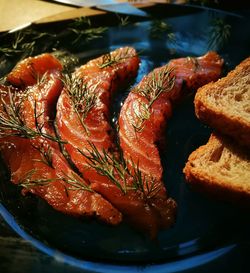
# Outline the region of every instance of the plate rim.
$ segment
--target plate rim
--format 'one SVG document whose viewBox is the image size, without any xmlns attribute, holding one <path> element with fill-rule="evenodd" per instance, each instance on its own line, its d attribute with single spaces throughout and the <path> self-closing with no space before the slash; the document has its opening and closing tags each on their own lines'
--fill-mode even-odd
<svg viewBox="0 0 250 273">
<path fill-rule="evenodd" d="M 26 241 L 30 243 L 34 247 L 44 253 L 53 258 L 58 262 L 63 263 L 86 270 L 93 270 L 90 272 L 115 273 L 124 272 L 124 273 L 128 272 L 127 270 L 132 273 L 138 273 L 138 269 L 142 273 L 142 267 L 144 273 L 154 272 L 163 273 L 167 270 L 170 272 L 178 272 L 196 267 L 201 266 L 225 255 L 234 250 L 238 246 L 235 243 L 216 249 L 189 257 L 183 259 L 179 259 L 174 261 L 162 263 L 157 263 L 141 265 L 126 265 L 126 263 L 121 262 L 117 263 L 103 262 L 96 262 L 73 257 L 47 245 L 35 238 L 23 229 L 16 221 L 11 213 L 0 202 L 0 214 L 6 222 L 15 232 L 17 234 Z"/>
</svg>

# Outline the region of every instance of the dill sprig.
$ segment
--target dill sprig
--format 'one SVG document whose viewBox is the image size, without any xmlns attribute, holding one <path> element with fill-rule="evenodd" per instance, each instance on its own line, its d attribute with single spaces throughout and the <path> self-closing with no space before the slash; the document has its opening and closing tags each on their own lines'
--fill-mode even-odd
<svg viewBox="0 0 250 273">
<path fill-rule="evenodd" d="M 34 118 L 35 128 L 30 128 L 32 127 L 27 126 L 23 113 L 24 109 L 23 104 L 29 95 L 29 93 L 21 96 L 17 96 L 19 95 L 11 92 L 10 88 L 8 88 L 7 95 L 8 101 L 5 100 L 3 94 L 0 94 L 1 107 L 2 107 L 1 111 L 0 120 L 0 137 L 15 136 L 31 139 L 35 138 L 40 136 L 55 142 L 63 142 L 55 136 L 51 135 L 47 133 L 43 130 L 45 124 L 40 122 L 39 121 L 40 117 L 45 113 L 37 113 L 37 103 L 34 99 Z"/>
<path fill-rule="evenodd" d="M 138 109 L 134 109 L 137 120 L 133 122 L 133 126 L 136 131 L 142 131 L 144 122 L 150 118 L 152 105 L 159 97 L 162 93 L 171 91 L 173 89 L 175 82 L 175 76 L 171 75 L 173 70 L 166 65 L 164 68 L 154 71 L 149 75 L 147 80 L 143 83 L 143 87 L 140 85 L 134 88 L 132 92 L 139 94 L 147 99 L 147 103 L 141 102 L 139 101 L 140 105 Z M 136 111 L 140 109 L 140 112 Z"/>
<path fill-rule="evenodd" d="M 91 21 L 90 18 L 82 16 L 82 17 L 77 18 L 73 20 L 74 21 L 69 24 L 70 27 L 79 29 L 82 28 L 91 27 L 92 23 L 91 25 Z"/>
<path fill-rule="evenodd" d="M 4 76 L 2 77 L 0 77 L 0 85 L 4 85 L 6 81 L 6 77 Z"/>
<path fill-rule="evenodd" d="M 2 106 L 1 112 L 2 112 L 0 116 L 0 135 L 1 137 L 10 136 L 18 136 L 28 138 L 32 138 L 36 136 L 37 136 L 37 132 L 34 132 L 34 130 L 30 128 L 25 124 L 23 116 L 23 106 L 22 108 L 24 97 L 20 99 L 20 96 L 17 100 L 17 95 L 12 93 L 9 87 L 8 90 L 8 101 L 9 102 L 5 101 L 3 94 L 1 94 L 1 108 Z"/>
<path fill-rule="evenodd" d="M 96 147 L 92 142 L 89 142 L 90 148 L 87 149 L 87 153 L 86 153 L 79 149 L 79 151 L 82 155 L 88 159 L 88 163 L 91 168 L 93 168 L 101 175 L 108 177 L 113 183 L 115 185 L 116 185 L 125 195 L 127 191 L 126 179 L 126 175 L 128 171 L 124 160 L 117 160 L 114 154 L 109 153 L 104 150 L 103 150 L 101 154 Z"/>
<path fill-rule="evenodd" d="M 24 57 L 32 54 L 34 51 L 38 41 L 46 37 L 55 37 L 55 35 L 47 32 L 40 32 L 35 30 L 31 28 L 25 28 L 25 29 L 18 31 L 17 31 L 12 34 L 13 36 L 11 40 L 11 43 L 3 43 L 1 47 L 0 48 L 0 55 L 1 53 L 5 56 L 8 57 L 12 57 L 19 54 L 24 54 L 23 58 Z"/>
<path fill-rule="evenodd" d="M 148 76 L 147 83 L 146 81 L 141 89 L 141 86 L 140 86 L 133 89 L 133 92 L 141 95 L 147 99 L 148 103 L 148 107 L 149 109 L 152 105 L 159 97 L 163 92 L 166 92 L 171 91 L 174 86 L 175 82 L 175 77 L 170 74 L 174 71 L 166 65 L 165 67 L 154 71 Z"/>
<path fill-rule="evenodd" d="M 86 132 L 87 133 L 88 133 L 88 129 L 85 124 L 84 121 L 87 116 L 89 112 L 95 104 L 97 99 L 97 97 L 95 93 L 95 89 L 96 89 L 99 83 L 99 82 L 94 85 L 90 86 L 89 87 L 88 82 L 82 78 L 77 77 L 65 74 L 62 80 L 65 86 L 65 89 L 72 103 L 74 110 L 77 115 L 80 122 Z"/>
<path fill-rule="evenodd" d="M 73 23 L 70 24 L 69 30 L 73 32 L 76 36 L 72 43 L 75 44 L 81 40 L 82 39 L 83 39 L 87 42 L 88 42 L 94 39 L 101 38 L 103 37 L 103 33 L 106 32 L 107 28 L 105 27 L 99 27 L 93 28 L 91 22 L 89 18 L 85 17 L 82 17 L 75 19 Z"/>
<path fill-rule="evenodd" d="M 153 178 L 147 178 L 144 174 L 144 177 L 142 173 L 139 168 L 139 164 L 135 164 L 132 159 L 128 163 L 124 158 L 121 150 L 116 153 L 110 153 L 103 149 L 101 153 L 93 143 L 89 142 L 89 147 L 86 153 L 79 149 L 79 151 L 84 157 L 88 159 L 88 163 L 90 167 L 96 170 L 100 175 L 108 177 L 113 184 L 120 189 L 123 194 L 127 194 L 129 190 L 130 191 L 136 191 L 143 195 L 144 199 L 150 199 L 159 191 L 160 187 L 160 183 L 157 183 Z M 131 168 L 127 167 L 130 164 Z"/>
<path fill-rule="evenodd" d="M 130 17 L 128 16 L 122 16 L 118 14 L 116 14 L 117 17 L 119 21 L 119 25 L 123 27 L 128 25 L 130 22 L 129 21 Z"/>
<path fill-rule="evenodd" d="M 71 172 L 71 175 L 69 175 L 63 172 L 63 176 L 60 176 L 60 179 L 70 186 L 65 188 L 67 188 L 67 190 L 81 190 L 85 191 L 94 192 L 86 182 L 84 183 L 80 181 L 78 176 L 73 172 Z"/>
<path fill-rule="evenodd" d="M 160 20 L 153 20 L 151 24 L 150 31 L 150 37 L 154 39 L 163 39 L 167 38 L 167 41 L 173 43 L 175 43 L 176 39 L 176 37 L 173 31 L 173 30 L 172 26 L 168 23 L 164 21 Z"/>
<path fill-rule="evenodd" d="M 153 198 L 159 191 L 161 187 L 161 182 L 152 177 L 146 177 L 144 174 L 144 177 L 139 167 L 139 163 L 137 164 L 134 163 L 132 159 L 130 161 L 132 166 L 133 174 L 132 173 L 133 179 L 133 184 L 134 190 L 141 191 L 144 197 L 144 198 L 149 199 Z"/>
<path fill-rule="evenodd" d="M 52 153 L 52 149 L 50 145 L 44 141 L 39 146 L 32 144 L 33 148 L 40 152 L 41 156 L 41 159 L 33 159 L 33 161 L 41 162 L 50 167 L 54 169 L 53 162 Z"/>
<path fill-rule="evenodd" d="M 209 32 L 209 37 L 208 48 L 211 49 L 216 49 L 220 48 L 227 43 L 231 35 L 231 25 L 226 23 L 222 18 L 217 18 L 212 20 Z"/>
<path fill-rule="evenodd" d="M 136 117 L 136 120 L 133 121 L 132 125 L 137 132 L 141 132 L 143 130 L 144 126 L 144 122 L 150 118 L 151 113 L 150 109 L 146 103 L 138 101 L 139 107 L 134 107 L 134 113 Z"/>
<path fill-rule="evenodd" d="M 77 191 L 75 190 L 94 192 L 90 187 L 90 186 L 85 183 L 81 182 L 75 173 L 72 172 L 71 175 L 69 175 L 65 173 L 64 172 L 62 176 L 57 176 L 53 178 L 33 178 L 37 171 L 37 169 L 33 169 L 29 171 L 19 180 L 18 185 L 23 187 L 27 189 L 33 188 L 39 186 L 47 186 L 51 183 L 55 182 L 56 181 L 63 181 L 65 184 L 65 191 L 68 196 L 68 191 L 70 190 Z"/>
<path fill-rule="evenodd" d="M 29 171 L 19 180 L 18 185 L 23 187 L 27 189 L 29 189 L 38 186 L 46 186 L 52 182 L 58 179 L 56 178 L 48 178 L 50 179 L 44 178 L 34 179 L 33 176 L 38 171 L 35 169 L 33 169 Z"/>
<path fill-rule="evenodd" d="M 98 65 L 101 69 L 112 66 L 125 60 L 126 59 L 133 58 L 131 57 L 136 57 L 137 55 L 132 48 L 128 47 L 127 47 L 125 51 L 122 50 L 122 51 L 113 52 L 105 54 L 102 56 L 101 61 Z"/>
</svg>

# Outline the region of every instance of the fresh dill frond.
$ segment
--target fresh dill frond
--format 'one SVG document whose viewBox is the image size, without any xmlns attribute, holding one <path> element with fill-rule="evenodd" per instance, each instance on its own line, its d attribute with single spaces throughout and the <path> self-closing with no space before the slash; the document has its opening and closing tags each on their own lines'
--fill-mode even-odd
<svg viewBox="0 0 250 273">
<path fill-rule="evenodd" d="M 163 92 L 167 92 L 171 91 L 175 83 L 175 77 L 170 74 L 174 71 L 166 65 L 165 67 L 157 70 L 153 71 L 151 75 L 149 75 L 149 78 L 142 88 L 140 86 L 133 89 L 133 92 L 138 93 L 145 97 L 147 99 L 148 103 L 148 107 L 149 109 L 152 105 L 159 97 Z"/>
<path fill-rule="evenodd" d="M 108 177 L 112 183 L 120 189 L 122 193 L 126 194 L 127 190 L 126 181 L 126 174 L 128 171 L 126 167 L 125 162 L 121 160 L 119 162 L 116 158 L 114 154 L 109 153 L 104 150 L 103 149 L 101 154 L 98 149 L 96 147 L 92 142 L 89 142 L 89 146 L 90 146 L 87 150 L 87 152 L 82 152 L 84 151 L 80 150 L 79 151 L 84 157 L 88 159 L 88 163 L 90 167 L 96 170 L 100 175 Z"/>
<path fill-rule="evenodd" d="M 0 97 L 1 103 L 2 110 L 1 108 L 0 123 L 0 135 L 1 137 L 12 136 L 17 136 L 25 138 L 33 138 L 37 136 L 39 134 L 32 129 L 28 127 L 25 123 L 23 115 L 23 106 L 22 108 L 24 97 L 20 99 L 20 96 L 17 100 L 17 94 L 11 92 L 10 88 L 8 88 L 7 94 L 3 94 L 2 93 Z M 8 99 L 8 101 L 6 101 L 3 97 L 7 95 Z"/>
<path fill-rule="evenodd" d="M 102 56 L 101 61 L 98 65 L 101 69 L 112 66 L 123 61 L 127 59 L 132 58 L 137 56 L 137 53 L 135 53 L 133 48 L 129 47 L 128 46 L 124 52 L 124 50 L 120 50 L 105 54 Z"/>
<path fill-rule="evenodd" d="M 6 77 L 4 76 L 0 78 L 0 85 L 4 85 L 4 84 L 6 81 Z"/>
<path fill-rule="evenodd" d="M 99 66 L 101 69 L 104 68 L 111 66 L 117 63 L 119 61 L 114 57 L 113 57 L 111 53 L 106 53 L 108 54 L 104 54 L 102 57 L 102 62 L 103 63 L 99 64 Z"/>
<path fill-rule="evenodd" d="M 40 186 L 47 186 L 52 183 L 56 181 L 60 181 L 60 183 L 65 183 L 65 191 L 67 195 L 70 190 L 74 191 L 78 190 L 79 191 L 83 191 L 94 192 L 90 187 L 89 185 L 80 181 L 76 174 L 72 171 L 70 175 L 63 173 L 63 175 L 58 175 L 52 178 L 35 178 L 32 176 L 36 175 L 37 169 L 33 169 L 29 171 L 19 180 L 18 185 L 28 189 Z"/>
<path fill-rule="evenodd" d="M 194 68 L 194 74 L 200 67 L 200 65 L 196 57 L 191 57 L 189 56 L 186 58 L 187 62 L 191 62 L 193 64 Z"/>
<path fill-rule="evenodd" d="M 53 162 L 53 157 L 52 159 L 53 154 L 52 153 L 52 149 L 50 145 L 44 141 L 45 142 L 39 143 L 41 144 L 37 146 L 37 145 L 32 144 L 33 148 L 40 152 L 41 158 L 42 159 L 33 159 L 33 161 L 36 161 L 41 162 L 50 167 L 54 169 Z"/>
<path fill-rule="evenodd" d="M 73 172 L 71 172 L 71 175 L 69 175 L 65 173 L 63 173 L 63 176 L 60 176 L 60 179 L 66 183 L 67 184 L 68 184 L 67 190 L 81 190 L 85 191 L 94 192 L 86 182 L 84 183 L 81 181 L 80 181 L 78 176 Z"/>
<path fill-rule="evenodd" d="M 175 43 L 176 41 L 176 37 L 172 27 L 171 24 L 168 23 L 162 20 L 153 20 L 151 24 L 150 31 L 150 37 L 154 39 L 163 39 L 167 41 L 168 42 Z"/>
<path fill-rule="evenodd" d="M 139 163 L 135 164 L 132 159 L 130 161 L 132 166 L 133 174 L 133 184 L 134 189 L 139 191 L 142 192 L 143 195 L 145 199 L 150 199 L 154 197 L 159 191 L 161 187 L 161 182 L 152 177 L 147 177 L 144 175 L 142 173 L 139 167 Z"/>
<path fill-rule="evenodd" d="M 139 102 L 138 100 L 138 107 L 134 107 L 134 111 L 135 115 L 137 118 L 138 119 L 134 120 L 133 124 L 132 124 L 134 128 L 137 132 L 141 132 L 143 130 L 144 126 L 144 122 L 150 118 L 151 112 L 150 108 L 147 106 L 149 105 L 143 102 Z"/>
<path fill-rule="evenodd" d="M 13 37 L 11 37 L 11 42 L 7 42 L 2 44 L 0 47 L 0 55 L 1 53 L 5 56 L 8 57 L 12 57 L 16 55 L 23 54 L 23 57 L 30 55 L 34 52 L 37 45 L 37 42 L 41 40 L 42 39 L 49 37 L 55 37 L 55 35 L 47 32 L 40 32 L 31 28 L 25 28 L 25 29 L 18 31 L 17 31 L 12 34 L 5 34 L 8 35 L 13 35 Z"/>
<path fill-rule="evenodd" d="M 46 186 L 50 184 L 52 182 L 59 179 L 55 178 L 48 178 L 50 179 L 45 178 L 41 178 L 37 179 L 33 178 L 33 174 L 34 176 L 37 171 L 36 169 L 35 169 L 33 169 L 29 171 L 19 180 L 18 185 L 23 187 L 27 189 L 28 189 L 39 186 Z"/>
<path fill-rule="evenodd" d="M 118 14 L 115 15 L 117 16 L 119 21 L 119 25 L 123 27 L 128 25 L 130 22 L 129 21 L 130 17 L 128 16 L 122 16 Z"/>
<path fill-rule="evenodd" d="M 225 20 L 221 18 L 216 18 L 211 21 L 211 25 L 209 30 L 209 34 L 208 49 L 212 49 L 217 50 L 219 49 L 227 43 L 231 35 L 231 25 L 225 22 Z"/>
<path fill-rule="evenodd" d="M 83 40 L 86 42 L 88 42 L 94 39 L 101 38 L 103 37 L 103 35 L 107 30 L 107 28 L 105 27 L 97 27 L 93 28 L 91 22 L 89 18 L 83 17 L 81 17 L 76 19 L 70 24 L 68 29 L 73 33 L 74 33 L 76 37 L 73 41 L 72 43 L 75 44 L 81 40 Z"/>
<path fill-rule="evenodd" d="M 124 159 L 122 151 L 120 150 L 116 153 L 107 152 L 103 149 L 101 153 L 92 142 L 89 142 L 89 147 L 86 152 L 79 150 L 79 151 L 84 157 L 88 159 L 88 163 L 90 167 L 96 170 L 100 175 L 108 177 L 113 184 L 124 194 L 126 194 L 130 191 L 135 191 L 140 193 L 147 200 L 154 197 L 160 188 L 161 184 L 152 178 L 148 178 L 142 174 L 139 167 L 139 163 L 135 164 L 132 159 L 129 162 Z"/>
<path fill-rule="evenodd" d="M 29 95 L 29 92 L 22 96 L 18 96 L 18 94 L 11 92 L 9 87 L 6 94 L 0 94 L 1 107 L 0 124 L 0 137 L 15 136 L 31 139 L 38 137 L 43 137 L 52 141 L 57 142 L 62 142 L 59 138 L 53 135 L 46 133 L 43 129 L 45 124 L 43 122 L 39 122 L 40 117 L 43 115 L 43 112 L 39 113 L 37 111 L 37 103 L 34 99 L 34 128 L 28 126 L 25 120 L 23 112 L 24 110 L 24 106 L 23 104 Z M 4 96 L 7 97 L 5 100 Z"/>
<path fill-rule="evenodd" d="M 149 75 L 147 80 L 143 84 L 143 86 L 139 85 L 132 90 L 132 92 L 139 94 L 147 99 L 147 103 L 140 103 L 139 107 L 134 109 L 137 119 L 132 124 L 136 131 L 140 131 L 143 129 L 143 125 L 146 120 L 150 118 L 152 105 L 159 97 L 162 93 L 171 91 L 173 89 L 175 82 L 175 76 L 171 75 L 173 70 L 166 65 L 164 68 L 158 69 L 154 71 Z"/>
<path fill-rule="evenodd" d="M 74 21 L 70 23 L 69 26 L 69 27 L 74 28 L 82 28 L 91 27 L 91 21 L 89 17 L 85 17 L 83 16 L 78 18 L 77 18 L 73 20 Z"/>
<path fill-rule="evenodd" d="M 87 128 L 85 124 L 85 119 L 87 116 L 89 112 L 94 106 L 96 103 L 97 97 L 95 91 L 96 88 L 98 87 L 99 83 L 97 83 L 94 85 L 90 86 L 88 82 L 85 79 L 70 75 L 66 74 L 65 74 L 62 79 L 63 83 L 64 83 L 65 89 L 72 103 L 74 110 L 77 115 L 80 122 L 87 134 L 88 133 L 89 133 Z"/>
<path fill-rule="evenodd" d="M 97 27 L 99 28 L 82 29 L 78 29 L 70 28 L 70 29 L 76 36 L 72 43 L 75 44 L 81 40 L 83 40 L 87 42 L 89 42 L 93 40 L 98 38 L 102 38 L 104 33 L 108 29 L 105 27 Z"/>
</svg>

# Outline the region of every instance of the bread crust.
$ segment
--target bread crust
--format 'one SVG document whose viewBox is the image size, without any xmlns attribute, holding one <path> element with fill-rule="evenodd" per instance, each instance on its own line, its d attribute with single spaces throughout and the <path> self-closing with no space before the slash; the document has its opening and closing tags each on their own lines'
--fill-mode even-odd
<svg viewBox="0 0 250 273">
<path fill-rule="evenodd" d="M 221 133 L 228 135 L 237 140 L 238 144 L 245 146 L 250 147 L 250 123 L 241 117 L 233 117 L 223 112 L 216 104 L 211 106 L 211 104 L 208 105 L 207 100 L 207 96 L 218 91 L 230 86 L 234 85 L 239 78 L 250 74 L 250 57 L 241 62 L 233 71 L 229 72 L 227 76 L 215 82 L 210 83 L 198 89 L 194 100 L 196 116 L 203 122 L 214 128 Z"/>
<path fill-rule="evenodd" d="M 250 191 L 244 191 L 241 187 L 236 187 L 230 183 L 226 183 L 218 177 L 212 176 L 210 172 L 206 170 L 201 171 L 194 166 L 194 161 L 197 159 L 201 160 L 201 156 L 208 152 L 208 150 L 213 150 L 218 147 L 218 143 L 225 145 L 225 139 L 218 135 L 212 134 L 209 139 L 208 143 L 200 147 L 196 150 L 191 153 L 185 166 L 183 170 L 185 175 L 186 181 L 193 189 L 215 199 L 219 200 L 223 200 L 240 206 L 250 208 Z M 239 149 L 236 147 L 237 151 Z"/>
</svg>

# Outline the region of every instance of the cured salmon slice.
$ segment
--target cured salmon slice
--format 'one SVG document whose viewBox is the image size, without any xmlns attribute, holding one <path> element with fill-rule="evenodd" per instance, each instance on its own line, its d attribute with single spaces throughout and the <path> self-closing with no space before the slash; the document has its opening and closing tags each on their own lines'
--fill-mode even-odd
<svg viewBox="0 0 250 273">
<path fill-rule="evenodd" d="M 119 121 L 119 133 L 121 146 L 125 157 L 129 161 L 131 157 L 134 162 L 140 162 L 140 168 L 145 174 L 149 174 L 158 179 L 162 179 L 162 169 L 157 144 L 163 140 L 167 121 L 171 117 L 172 113 L 173 104 L 180 100 L 186 94 L 211 81 L 217 80 L 221 73 L 223 61 L 215 52 L 210 52 L 199 58 L 190 57 L 177 59 L 170 61 L 168 65 L 161 68 L 157 68 L 142 79 L 141 83 L 132 90 L 126 100 L 121 110 Z M 151 103 L 150 107 L 147 106 Z"/>
<path fill-rule="evenodd" d="M 90 167 L 87 173 L 91 183 L 91 188 L 98 192 L 103 196 L 122 212 L 126 220 L 135 227 L 149 235 L 151 239 L 155 239 L 160 229 L 168 227 L 172 225 L 175 218 L 176 208 L 176 203 L 170 198 L 166 199 L 165 194 L 159 186 L 157 181 L 152 181 L 151 179 L 147 179 L 141 172 L 135 164 L 132 169 L 132 170 L 128 168 L 127 162 L 123 159 L 122 155 L 118 156 L 114 154 L 103 151 L 101 155 L 93 145 L 88 154 L 85 154 Z M 161 214 L 157 210 L 157 206 L 165 207 Z M 152 206 L 152 200 L 154 200 L 157 194 L 157 199 Z"/>
<path fill-rule="evenodd" d="M 143 178 L 138 174 L 136 181 L 131 173 L 127 172 L 127 167 L 122 162 L 117 154 L 109 118 L 110 114 L 111 98 L 112 93 L 119 87 L 136 75 L 139 64 L 139 60 L 134 49 L 128 47 L 118 49 L 111 53 L 91 61 L 77 70 L 68 84 L 66 78 L 66 86 L 59 98 L 57 106 L 57 112 L 56 123 L 58 132 L 62 140 L 66 140 L 67 142 L 64 147 L 77 167 L 89 183 L 92 189 L 98 192 L 117 208 L 125 217 L 128 221 L 141 230 L 145 230 L 153 239 L 156 235 L 160 226 L 163 226 L 162 216 L 157 213 L 153 207 L 148 205 L 147 199 L 150 198 L 148 193 L 142 191 L 141 183 L 144 183 Z M 74 94 L 83 96 L 81 102 L 77 101 Z M 171 221 L 173 217 L 165 217 L 165 223 Z M 88 102 L 95 101 L 90 109 Z M 87 116 L 83 110 L 88 109 Z M 165 204 L 173 202 L 164 200 Z M 152 188 L 152 194 L 156 191 Z M 84 120 L 80 119 L 84 116 Z"/>
<path fill-rule="evenodd" d="M 7 76 L 7 81 L 11 83 L 13 85 L 20 88 L 24 89 L 28 86 L 31 86 L 37 83 L 38 80 L 46 73 L 51 72 L 56 70 L 60 72 L 63 68 L 62 64 L 52 55 L 48 53 L 44 53 L 35 57 L 29 57 L 19 62 Z"/>
<path fill-rule="evenodd" d="M 108 224 L 116 225 L 120 223 L 122 219 L 122 215 L 107 201 L 88 187 L 87 183 L 84 180 L 71 170 L 59 152 L 48 146 L 46 142 L 38 143 L 32 143 L 27 139 L 16 137 L 6 139 L 4 145 L 1 143 L 1 151 L 7 165 L 11 172 L 11 182 L 23 187 L 23 194 L 31 193 L 40 197 L 55 209 L 63 213 L 79 217 L 95 217 Z M 5 145 L 10 143 L 13 145 L 13 150 Z M 46 153 L 49 159 L 45 159 Z M 19 165 L 17 167 L 16 159 Z"/>
<path fill-rule="evenodd" d="M 123 151 L 124 157 L 131 169 L 134 164 L 137 164 L 139 169 L 149 182 L 153 182 L 158 184 L 158 193 L 150 201 L 150 205 L 154 207 L 160 215 L 164 215 L 166 210 L 164 206 L 164 201 L 158 200 L 168 200 L 165 187 L 163 181 L 163 173 L 158 145 L 164 139 L 164 135 L 167 124 L 167 120 L 171 117 L 172 113 L 173 104 L 182 98 L 184 94 L 194 90 L 206 83 L 219 78 L 223 64 L 223 60 L 214 52 L 210 52 L 203 56 L 198 58 L 182 58 L 170 61 L 168 65 L 156 69 L 143 78 L 141 82 L 135 87 L 131 91 L 124 103 L 121 110 L 119 120 L 119 132 L 120 144 Z"/>
<path fill-rule="evenodd" d="M 46 71 L 42 81 L 22 91 L 6 87 L 1 90 L 1 113 L 3 118 L 0 119 L 1 135 L 1 151 L 6 163 L 10 170 L 11 174 L 11 181 L 24 187 L 23 193 L 30 192 L 43 198 L 54 208 L 60 211 L 71 215 L 96 217 L 109 224 L 115 225 L 121 222 L 122 218 L 122 214 L 100 195 L 92 190 L 84 180 L 71 170 L 65 159 L 61 153 L 57 144 L 58 140 L 53 131 L 50 121 L 53 114 L 56 101 L 62 89 L 62 85 L 60 73 L 53 69 L 53 72 Z M 11 122 L 9 126 L 5 126 L 7 121 Z M 20 74 L 25 76 L 25 71 Z M 10 126 L 16 123 L 17 126 Z"/>
<path fill-rule="evenodd" d="M 99 151 L 106 150 L 114 150 L 114 145 L 113 130 L 110 124 L 110 111 L 112 94 L 119 88 L 128 82 L 136 76 L 139 65 L 139 59 L 135 50 L 130 47 L 124 47 L 90 61 L 86 64 L 77 69 L 72 77 L 65 79 L 65 87 L 57 103 L 57 108 L 56 125 L 60 136 L 62 140 L 67 140 L 68 144 L 64 145 L 78 169 L 84 174 L 86 167 L 86 161 L 82 155 L 78 150 L 86 151 L 90 147 L 89 142 L 93 143 L 97 147 Z"/>
<path fill-rule="evenodd" d="M 184 81 L 185 85 L 183 88 L 183 91 L 188 92 L 196 91 L 200 87 L 204 85 L 209 82 L 217 80 L 221 76 L 222 67 L 224 63 L 223 59 L 214 51 L 209 51 L 208 53 L 200 57 L 194 58 L 196 57 L 190 57 L 175 59 L 171 60 L 168 65 L 174 70 L 174 74 L 176 79 L 180 79 Z M 171 93 L 171 101 L 179 100 L 177 99 L 182 97 L 182 94 L 177 94 L 174 97 Z"/>
</svg>

